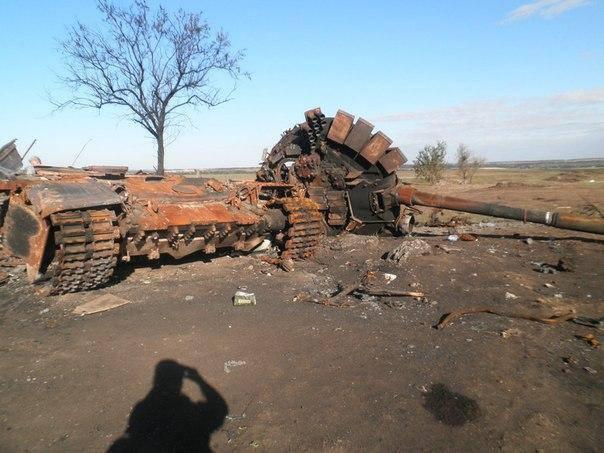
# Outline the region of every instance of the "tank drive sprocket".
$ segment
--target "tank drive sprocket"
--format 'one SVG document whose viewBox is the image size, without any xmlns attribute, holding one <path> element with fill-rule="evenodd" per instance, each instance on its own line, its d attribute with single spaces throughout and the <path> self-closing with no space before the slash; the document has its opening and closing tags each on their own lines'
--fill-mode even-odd
<svg viewBox="0 0 604 453">
<path fill-rule="evenodd" d="M 398 148 L 390 148 L 392 141 L 382 132 L 372 133 L 373 125 L 359 117 L 354 124 L 354 117 L 340 110 L 335 117 L 325 117 L 319 108 L 305 112 L 306 121 L 284 132 L 280 140 L 266 156 L 256 176 L 261 181 L 287 182 L 304 186 L 309 198 L 315 202 L 322 213 L 328 226 L 337 231 L 349 226 L 361 225 L 364 229 L 379 228 L 386 224 L 394 224 L 398 215 L 398 206 L 380 206 L 377 201 L 368 203 L 368 198 L 378 191 L 394 187 L 398 182 L 396 171 L 406 160 Z"/>
</svg>

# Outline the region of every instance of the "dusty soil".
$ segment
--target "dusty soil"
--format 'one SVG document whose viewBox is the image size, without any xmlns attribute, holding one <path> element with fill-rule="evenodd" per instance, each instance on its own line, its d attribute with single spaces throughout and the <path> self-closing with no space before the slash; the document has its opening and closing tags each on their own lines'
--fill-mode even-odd
<svg viewBox="0 0 604 453">
<path fill-rule="evenodd" d="M 346 235 L 328 239 L 315 260 L 298 264 L 289 274 L 261 261 L 257 256 L 219 257 L 207 262 L 193 258 L 182 262 L 162 261 L 152 269 L 144 261 L 123 265 L 111 286 L 94 292 L 44 298 L 24 282 L 24 273 L 14 269 L 7 285 L 0 287 L 0 451 L 101 451 L 133 446 L 148 452 L 148 439 L 184 446 L 208 446 L 217 451 L 245 450 L 396 451 L 599 451 L 603 442 L 604 397 L 602 347 L 595 348 L 579 337 L 590 333 L 602 340 L 600 330 L 569 322 L 553 325 L 486 314 L 467 315 L 441 330 L 432 328 L 445 313 L 464 307 L 481 307 L 545 317 L 572 309 L 584 317 L 604 316 L 604 241 L 595 236 L 508 222 L 485 227 L 470 225 L 458 229 L 478 235 L 477 242 L 446 242 L 447 228 L 420 228 L 415 236 L 430 244 L 430 254 L 412 257 L 398 266 L 381 258 L 403 238 Z M 316 304 L 337 291 L 338 283 L 349 284 L 368 269 L 397 275 L 387 289 L 423 291 L 426 298 L 347 298 L 346 308 Z M 584 200 L 569 189 L 549 193 L 546 187 L 503 186 L 477 196 L 516 197 L 533 206 L 546 196 L 561 201 L 540 201 L 543 207 L 571 205 L 575 211 Z M 102 294 L 115 294 L 131 303 L 100 313 L 77 317 L 72 310 Z M 565 256 L 574 271 L 546 274 L 534 271 L 532 262 L 556 263 Z M 258 305 L 234 307 L 231 298 L 240 287 L 255 293 Z M 602 201 L 601 191 L 590 196 Z M 440 246 L 457 249 L 446 253 Z M 468 192 L 469 187 L 450 190 Z M 123 436 L 130 419 L 130 432 Z"/>
</svg>

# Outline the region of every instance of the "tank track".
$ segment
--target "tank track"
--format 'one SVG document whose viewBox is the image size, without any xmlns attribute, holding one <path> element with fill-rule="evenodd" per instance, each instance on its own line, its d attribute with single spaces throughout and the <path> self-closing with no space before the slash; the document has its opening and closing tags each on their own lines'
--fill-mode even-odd
<svg viewBox="0 0 604 453">
<path fill-rule="evenodd" d="M 333 231 L 340 231 L 349 226 L 356 231 L 375 232 L 385 225 L 394 225 L 398 215 L 398 206 L 371 206 L 370 197 L 371 193 L 395 187 L 398 182 L 396 171 L 406 160 L 398 148 L 390 146 L 393 142 L 381 131 L 373 132 L 373 125 L 360 117 L 353 125 L 354 117 L 339 110 L 335 117 L 326 117 L 318 108 L 305 112 L 306 121 L 284 132 L 279 141 L 266 156 L 257 175 L 257 180 L 264 181 L 286 182 L 304 186 L 308 197 L 316 203 L 325 220 L 327 226 Z"/>
<path fill-rule="evenodd" d="M 282 257 L 286 259 L 301 260 L 310 258 L 314 255 L 319 244 L 325 233 L 324 221 L 316 203 L 307 198 L 296 197 L 282 200 L 282 206 L 287 215 L 288 224 Z"/>
<path fill-rule="evenodd" d="M 116 217 L 113 211 L 105 209 L 61 212 L 51 215 L 51 223 L 53 228 L 56 247 L 54 266 L 54 274 L 52 278 L 49 294 L 53 295 L 94 289 L 107 283 L 113 275 L 119 252 L 119 230 L 116 224 Z"/>
</svg>

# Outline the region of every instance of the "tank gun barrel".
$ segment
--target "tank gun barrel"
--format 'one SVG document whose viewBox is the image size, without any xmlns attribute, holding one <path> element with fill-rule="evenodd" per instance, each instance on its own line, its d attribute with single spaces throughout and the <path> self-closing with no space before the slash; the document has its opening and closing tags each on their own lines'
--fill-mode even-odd
<svg viewBox="0 0 604 453">
<path fill-rule="evenodd" d="M 472 213 L 489 216 L 516 220 L 547 225 L 559 228 L 593 233 L 604 234 L 604 219 L 590 218 L 553 212 L 519 208 L 491 203 L 477 201 L 420 191 L 409 185 L 400 185 L 394 189 L 394 195 L 398 203 L 408 206 L 423 206 Z"/>
</svg>

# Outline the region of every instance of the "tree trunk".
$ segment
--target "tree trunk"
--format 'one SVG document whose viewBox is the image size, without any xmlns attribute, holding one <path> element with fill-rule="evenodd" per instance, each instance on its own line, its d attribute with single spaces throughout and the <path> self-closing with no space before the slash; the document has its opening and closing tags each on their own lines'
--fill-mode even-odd
<svg viewBox="0 0 604 453">
<path fill-rule="evenodd" d="M 157 136 L 156 141 L 157 139 L 157 164 L 156 173 L 159 175 L 164 175 L 164 141 L 163 132 L 160 132 Z"/>
</svg>

